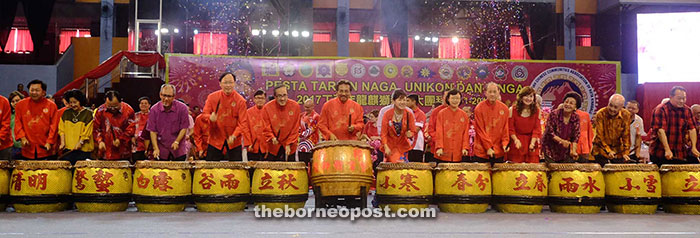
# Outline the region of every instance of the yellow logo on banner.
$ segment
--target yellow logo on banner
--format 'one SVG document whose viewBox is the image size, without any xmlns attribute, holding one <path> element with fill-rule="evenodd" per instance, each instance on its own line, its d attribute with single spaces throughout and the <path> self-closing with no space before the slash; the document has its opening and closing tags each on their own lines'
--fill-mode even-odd
<svg viewBox="0 0 700 238">
<path fill-rule="evenodd" d="M 335 72 L 340 76 L 345 76 L 349 71 L 348 64 L 346 63 L 336 63 L 335 68 Z"/>
</svg>

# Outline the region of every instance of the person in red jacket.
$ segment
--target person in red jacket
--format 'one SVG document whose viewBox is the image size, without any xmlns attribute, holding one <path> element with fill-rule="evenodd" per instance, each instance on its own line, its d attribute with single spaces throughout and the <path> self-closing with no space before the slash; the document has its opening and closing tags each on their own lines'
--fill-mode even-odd
<svg viewBox="0 0 700 238">
<path fill-rule="evenodd" d="M 146 129 L 147 123 L 151 105 L 151 100 L 145 96 L 138 99 L 139 103 L 139 107 L 140 111 L 135 113 L 135 119 L 134 124 L 135 130 L 135 134 L 132 140 L 133 148 L 133 160 L 136 161 L 143 160 L 147 160 L 150 156 L 152 152 L 152 148 L 149 149 L 150 145 L 150 140 L 142 138 L 142 133 L 146 133 L 148 138 L 151 134 Z"/>
<path fill-rule="evenodd" d="M 16 116 L 15 119 L 15 133 L 16 139 L 22 141 L 22 150 L 21 154 L 24 159 L 50 160 L 55 159 L 55 155 L 52 150 L 57 140 L 57 124 L 54 123 L 57 112 L 57 107 L 53 102 L 45 98 L 47 84 L 39 80 L 34 80 L 29 83 L 30 97 L 22 100 L 15 105 Z"/>
<path fill-rule="evenodd" d="M 415 116 L 406 108 L 406 93 L 401 89 L 396 89 L 392 95 L 394 107 L 388 110 L 382 119 L 381 141 L 382 145 L 381 149 L 385 156 L 385 162 L 390 162 L 394 163 L 401 162 L 408 162 L 408 152 L 412 149 L 413 145 L 409 140 L 413 138 L 417 131 L 415 124 Z"/>
<path fill-rule="evenodd" d="M 321 118 L 319 124 L 319 128 L 325 140 L 359 140 L 364 124 L 363 120 L 364 112 L 362 106 L 351 99 L 352 84 L 346 80 L 340 80 L 336 86 L 337 93 L 335 98 L 328 101 L 323 105 L 321 112 Z"/>
<path fill-rule="evenodd" d="M 243 125 L 243 126 L 236 130 L 236 136 L 244 135 L 244 143 L 246 147 L 247 157 L 249 161 L 262 161 L 267 151 L 267 145 L 265 136 L 263 132 L 264 127 L 263 108 L 266 102 L 266 93 L 262 90 L 257 90 L 254 94 L 253 101 L 255 105 L 247 109 L 246 114 L 247 119 Z M 242 133 L 243 131 L 247 131 L 248 133 Z M 246 130 L 242 129 L 246 127 Z"/>
<path fill-rule="evenodd" d="M 263 116 L 265 124 L 263 132 L 266 138 L 268 153 L 266 160 L 275 161 L 289 161 L 294 159 L 294 155 L 297 149 L 299 137 L 299 130 L 301 119 L 301 112 L 300 105 L 295 101 L 288 98 L 287 86 L 282 85 L 274 88 L 274 92 L 275 100 L 268 102 L 263 108 Z"/>
<path fill-rule="evenodd" d="M 0 160 L 11 160 L 11 148 L 13 145 L 11 130 L 11 118 L 12 110 L 10 106 L 9 100 L 3 96 L 0 96 Z"/>
<path fill-rule="evenodd" d="M 479 103 L 474 110 L 476 136 L 474 146 L 474 162 L 485 163 L 485 162 L 496 163 L 504 162 L 504 155 L 508 152 L 509 136 L 508 120 L 509 110 L 507 106 L 499 100 L 500 96 L 500 87 L 495 83 L 492 82 L 485 85 L 485 95 L 487 99 Z"/>
<path fill-rule="evenodd" d="M 210 94 L 206 100 L 204 109 L 202 114 L 207 118 L 210 126 L 210 135 L 208 144 L 206 161 L 218 161 L 222 160 L 235 161 L 242 161 L 242 149 L 241 136 L 236 136 L 247 132 L 244 126 L 247 120 L 246 113 L 247 108 L 246 101 L 239 93 L 235 91 L 236 77 L 232 72 L 226 72 L 220 76 L 219 81 L 221 89 Z M 236 130 L 242 130 L 235 134 Z"/>
<path fill-rule="evenodd" d="M 435 135 L 435 145 L 436 150 L 434 162 L 450 162 L 457 163 L 462 162 L 463 157 L 468 156 L 470 119 L 467 114 L 458 107 L 462 100 L 460 92 L 454 89 L 448 92 L 447 97 L 448 107 L 440 111 L 433 119 L 436 126 Z"/>
<path fill-rule="evenodd" d="M 127 103 L 122 102 L 117 91 L 108 91 L 105 95 L 105 103 L 96 109 L 93 125 L 93 136 L 98 146 L 98 153 L 104 160 L 130 160 L 132 153 L 132 139 L 135 133 L 135 123 L 134 125 L 135 115 L 134 110 Z"/>
</svg>

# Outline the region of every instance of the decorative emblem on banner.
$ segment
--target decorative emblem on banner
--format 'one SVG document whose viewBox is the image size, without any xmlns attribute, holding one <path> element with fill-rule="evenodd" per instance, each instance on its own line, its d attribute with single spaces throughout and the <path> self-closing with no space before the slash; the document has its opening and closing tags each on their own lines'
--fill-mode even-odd
<svg viewBox="0 0 700 238">
<path fill-rule="evenodd" d="M 410 65 L 406 65 L 401 68 L 401 75 L 405 78 L 409 78 L 413 76 L 413 69 Z"/>
<path fill-rule="evenodd" d="M 313 73 L 313 66 L 307 63 L 303 63 L 299 68 L 299 72 L 301 76 L 305 78 L 309 78 Z"/>
<path fill-rule="evenodd" d="M 423 66 L 419 71 L 419 77 L 422 78 L 426 78 L 424 79 L 431 78 L 435 73 L 433 71 L 428 68 L 428 66 Z"/>
<path fill-rule="evenodd" d="M 340 76 L 344 76 L 348 73 L 349 69 L 348 68 L 348 64 L 346 63 L 336 63 L 335 66 L 335 70 L 336 74 Z"/>
<path fill-rule="evenodd" d="M 503 65 L 498 65 L 494 71 L 493 73 L 496 79 L 500 81 L 505 81 L 507 75 L 507 71 Z"/>
<path fill-rule="evenodd" d="M 583 74 L 573 69 L 566 67 L 554 67 L 546 70 L 538 75 L 533 81 L 531 85 L 542 97 L 545 104 L 553 105 L 561 103 L 563 97 L 567 92 L 574 91 L 582 95 L 582 109 L 592 115 L 596 112 L 596 93 L 593 87 Z"/>
<path fill-rule="evenodd" d="M 369 67 L 369 75 L 373 77 L 377 77 L 380 73 L 381 72 L 380 68 L 376 65 L 373 65 Z"/>
<path fill-rule="evenodd" d="M 278 64 L 275 62 L 271 62 L 267 63 L 263 63 L 262 66 L 262 76 L 279 76 L 279 71 Z"/>
<path fill-rule="evenodd" d="M 519 66 L 515 66 L 512 70 L 511 75 L 514 80 L 518 82 L 521 82 L 526 80 L 528 76 L 528 71 L 526 67 L 521 65 L 517 65 Z"/>
<path fill-rule="evenodd" d="M 466 65 L 464 65 L 457 68 L 457 75 L 459 79 L 464 80 L 468 80 L 470 77 L 472 73 L 472 71 L 470 67 Z"/>
<path fill-rule="evenodd" d="M 447 80 L 449 80 L 453 78 L 454 71 L 453 70 L 449 65 L 445 64 L 440 67 L 439 72 L 441 78 Z"/>
<path fill-rule="evenodd" d="M 395 78 L 398 74 L 398 70 L 397 66 L 391 63 L 390 63 L 384 66 L 384 74 L 386 78 Z"/>
<path fill-rule="evenodd" d="M 487 78 L 489 73 L 488 66 L 486 65 L 482 65 L 477 68 L 477 77 L 480 79 L 485 79 Z"/>
<path fill-rule="evenodd" d="M 288 77 L 293 77 L 295 73 L 295 65 L 291 63 L 287 63 L 283 68 L 283 74 Z"/>
<path fill-rule="evenodd" d="M 360 78 L 364 77 L 365 73 L 366 73 L 366 69 L 364 65 L 357 63 L 359 64 L 354 64 L 351 68 L 351 73 L 354 78 Z"/>
<path fill-rule="evenodd" d="M 317 65 L 316 78 L 332 78 L 332 66 L 330 62 L 325 62 L 323 63 L 318 63 Z"/>
</svg>

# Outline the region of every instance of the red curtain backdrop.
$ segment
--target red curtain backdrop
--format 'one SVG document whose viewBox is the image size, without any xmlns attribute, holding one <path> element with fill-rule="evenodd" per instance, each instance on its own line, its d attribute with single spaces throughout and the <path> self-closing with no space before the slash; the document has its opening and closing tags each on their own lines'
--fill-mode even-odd
<svg viewBox="0 0 700 238">
<path fill-rule="evenodd" d="M 577 46 L 584 46 L 588 47 L 592 46 L 591 38 L 592 32 L 592 26 L 594 22 L 594 15 L 576 14 L 576 28 L 575 30 L 576 34 Z"/>
<path fill-rule="evenodd" d="M 383 57 L 392 58 L 393 56 L 390 50 L 388 38 L 383 36 L 379 34 L 374 34 L 373 41 L 376 42 L 380 43 L 380 56 Z"/>
<path fill-rule="evenodd" d="M 510 59 L 519 60 L 524 60 L 531 59 L 527 53 L 527 50 L 525 49 L 524 42 L 520 30 L 518 26 L 511 26 L 510 29 Z M 529 38 L 531 43 L 531 38 Z M 528 32 L 529 35 L 529 29 Z"/>
<path fill-rule="evenodd" d="M 89 72 L 73 81 L 55 93 L 53 97 L 59 97 L 68 90 L 79 88 L 84 84 L 86 79 L 95 79 L 100 78 L 110 73 L 114 68 L 118 66 L 122 59 L 122 57 L 125 57 L 136 65 L 144 67 L 149 67 L 155 65 L 157 62 L 159 68 L 164 69 L 166 66 L 163 56 L 157 53 L 140 53 L 120 51 Z"/>
<path fill-rule="evenodd" d="M 577 42 L 577 46 L 583 46 L 588 47 L 592 46 L 591 37 L 589 36 L 576 36 Z"/>
<path fill-rule="evenodd" d="M 349 33 L 349 42 L 360 42 L 360 33 Z"/>
<path fill-rule="evenodd" d="M 33 52 L 33 44 L 30 33 L 28 29 L 24 29 L 12 28 L 9 35 L 7 43 L 4 50 L 7 53 L 16 53 Z"/>
<path fill-rule="evenodd" d="M 438 58 L 459 59 L 465 59 L 470 58 L 470 40 L 466 38 L 458 38 L 458 42 L 456 43 L 453 42 L 451 37 L 440 37 L 439 40 Z"/>
<path fill-rule="evenodd" d="M 313 35 L 313 42 L 330 42 L 331 40 L 331 33 L 316 33 L 316 31 Z"/>
<path fill-rule="evenodd" d="M 195 35 L 193 40 L 194 48 L 194 54 L 207 55 L 223 55 L 228 54 L 228 45 L 227 34 L 222 33 L 204 32 Z"/>
<path fill-rule="evenodd" d="M 87 29 L 78 29 L 74 30 L 62 30 L 59 36 L 59 53 L 64 53 L 70 45 L 71 43 L 71 38 L 74 37 L 91 37 L 90 31 Z"/>
</svg>

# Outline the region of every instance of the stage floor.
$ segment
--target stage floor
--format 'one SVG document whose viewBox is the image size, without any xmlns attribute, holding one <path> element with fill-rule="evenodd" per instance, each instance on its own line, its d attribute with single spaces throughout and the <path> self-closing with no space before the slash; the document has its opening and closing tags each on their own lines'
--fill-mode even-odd
<svg viewBox="0 0 700 238">
<path fill-rule="evenodd" d="M 655 215 L 627 215 L 604 212 L 590 215 L 579 215 L 551 213 L 547 210 L 540 214 L 503 214 L 491 210 L 483 214 L 461 214 L 439 213 L 435 219 L 363 218 L 357 220 L 320 218 L 264 219 L 255 218 L 253 210 L 234 213 L 202 213 L 188 207 L 185 212 L 152 214 L 136 212 L 136 208 L 132 207 L 127 212 L 109 213 L 81 213 L 73 211 L 37 214 L 22 214 L 11 212 L 0 213 L 0 238 L 7 237 L 156 237 L 368 237 L 396 238 L 419 237 L 580 237 L 700 237 L 700 227 L 697 223 L 699 216 L 666 214 L 661 211 Z M 313 207 L 314 201 L 311 195 L 306 207 Z"/>
</svg>

